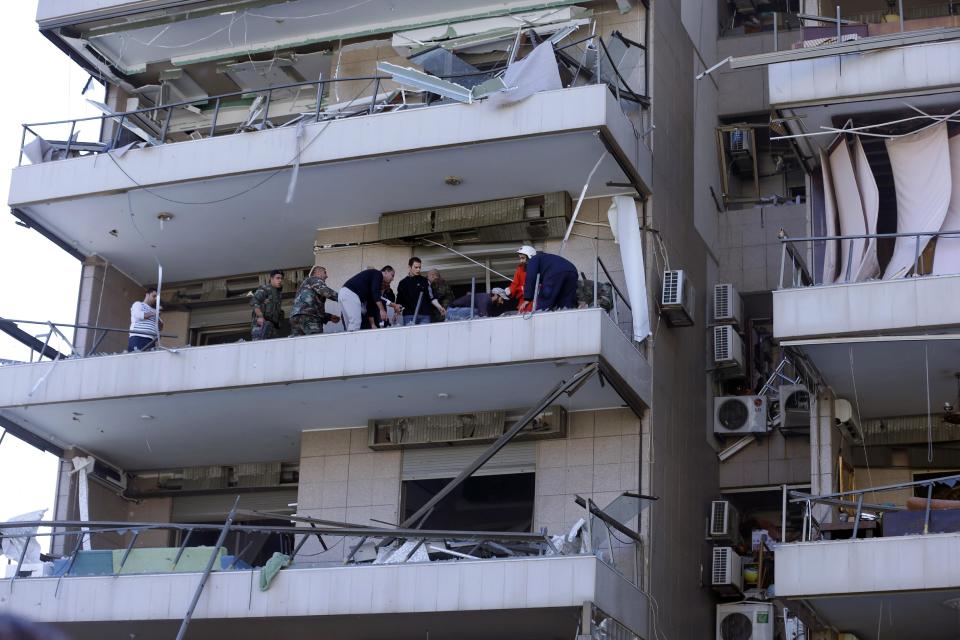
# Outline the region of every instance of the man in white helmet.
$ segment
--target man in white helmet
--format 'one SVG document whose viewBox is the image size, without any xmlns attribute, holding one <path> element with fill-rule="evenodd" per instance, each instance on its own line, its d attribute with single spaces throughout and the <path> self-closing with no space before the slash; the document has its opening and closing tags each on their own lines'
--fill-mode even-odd
<svg viewBox="0 0 960 640">
<path fill-rule="evenodd" d="M 530 245 L 524 245 L 517 250 L 519 259 L 519 263 L 515 271 L 511 284 L 506 288 L 506 292 L 513 298 L 517 300 L 517 311 L 521 313 L 532 311 L 532 301 L 524 299 L 524 294 L 527 262 L 537 254 L 536 250 Z"/>
<path fill-rule="evenodd" d="M 538 252 L 527 262 L 524 289 L 524 296 L 525 300 L 532 300 L 536 295 L 536 310 L 569 309 L 577 307 L 576 293 L 579 275 L 575 265 L 561 256 L 542 252 Z M 539 283 L 539 292 L 534 291 Z"/>
</svg>

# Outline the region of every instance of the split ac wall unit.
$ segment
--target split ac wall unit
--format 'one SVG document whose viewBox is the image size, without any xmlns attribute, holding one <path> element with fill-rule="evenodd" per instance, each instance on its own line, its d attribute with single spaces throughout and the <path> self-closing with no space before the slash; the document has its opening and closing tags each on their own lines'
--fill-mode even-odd
<svg viewBox="0 0 960 640">
<path fill-rule="evenodd" d="M 744 347 L 742 339 L 732 325 L 713 326 L 714 363 L 718 367 L 733 372 L 742 373 L 744 369 Z"/>
<path fill-rule="evenodd" d="M 738 512 L 730 502 L 725 500 L 711 501 L 708 537 L 714 540 L 720 540 L 727 541 L 735 545 L 740 542 L 740 520 Z"/>
<path fill-rule="evenodd" d="M 734 435 L 762 434 L 767 432 L 767 404 L 763 396 L 723 396 L 714 398 L 714 434 L 727 436 Z"/>
<path fill-rule="evenodd" d="M 661 313 L 671 327 L 690 326 L 694 324 L 695 304 L 695 290 L 689 282 L 683 270 L 666 270 L 663 275 L 661 301 Z"/>
<path fill-rule="evenodd" d="M 715 592 L 728 596 L 740 596 L 743 590 L 742 569 L 742 560 L 733 547 L 714 547 L 712 551 L 711 585 Z"/>
<path fill-rule="evenodd" d="M 716 640 L 774 640 L 774 604 L 766 602 L 738 602 L 740 603 L 718 604 L 716 611 Z"/>
<path fill-rule="evenodd" d="M 121 469 L 96 457 L 77 446 L 76 450 L 85 456 L 94 458 L 94 465 L 88 472 L 88 478 L 112 490 L 118 492 L 126 491 L 127 485 L 127 474 Z"/>
<path fill-rule="evenodd" d="M 738 328 L 742 326 L 742 305 L 740 296 L 732 284 L 718 284 L 714 286 L 713 305 L 713 321 L 718 324 L 730 324 Z"/>
</svg>

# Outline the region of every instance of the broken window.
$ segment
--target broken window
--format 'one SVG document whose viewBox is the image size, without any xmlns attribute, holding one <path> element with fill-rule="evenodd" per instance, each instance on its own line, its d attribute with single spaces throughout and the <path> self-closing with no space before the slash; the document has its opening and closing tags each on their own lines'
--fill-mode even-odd
<svg viewBox="0 0 960 640">
<path fill-rule="evenodd" d="M 476 476 L 468 478 L 435 507 L 420 528 L 427 529 L 471 531 L 530 531 L 533 523 L 535 473 L 517 473 L 500 475 Z M 452 477 L 409 480 L 402 482 L 402 498 L 403 520 L 410 517 L 452 480 Z"/>
</svg>

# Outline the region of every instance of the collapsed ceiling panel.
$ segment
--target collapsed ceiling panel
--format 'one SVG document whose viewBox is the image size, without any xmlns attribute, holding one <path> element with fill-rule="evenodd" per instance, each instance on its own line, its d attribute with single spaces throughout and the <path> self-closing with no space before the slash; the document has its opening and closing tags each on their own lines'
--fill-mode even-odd
<svg viewBox="0 0 960 640">
<path fill-rule="evenodd" d="M 78 29 L 84 41 L 124 74 L 144 73 L 150 63 L 171 63 L 181 65 L 265 52 L 406 29 L 439 26 L 445 32 L 449 23 L 520 14 L 535 9 L 542 12 L 568 13 L 563 7 L 573 4 L 573 0 L 493 2 L 479 2 L 468 0 L 407 0 L 401 3 L 384 0 L 369 0 L 359 3 L 354 0 L 293 0 L 259 7 L 226 11 L 169 9 L 159 19 L 156 12 L 148 14 L 150 22 L 138 22 L 136 15 L 119 20 L 106 21 Z M 527 19 L 509 19 L 517 27 Z M 541 13 L 539 19 L 555 22 Z M 383 15 L 392 16 L 384 22 Z"/>
</svg>

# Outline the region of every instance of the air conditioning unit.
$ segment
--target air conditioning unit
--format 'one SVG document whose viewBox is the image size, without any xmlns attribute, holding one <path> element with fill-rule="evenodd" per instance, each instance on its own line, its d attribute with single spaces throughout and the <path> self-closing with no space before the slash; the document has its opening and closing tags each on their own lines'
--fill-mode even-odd
<svg viewBox="0 0 960 640">
<path fill-rule="evenodd" d="M 714 434 L 727 436 L 734 435 L 762 434 L 767 432 L 767 405 L 765 399 L 761 396 L 723 396 L 714 399 Z"/>
<path fill-rule="evenodd" d="M 714 361 L 717 368 L 724 369 L 728 372 L 743 373 L 744 369 L 744 347 L 742 339 L 732 325 L 713 326 Z"/>
<path fill-rule="evenodd" d="M 742 595 L 743 588 L 742 571 L 742 560 L 733 547 L 714 547 L 712 554 L 711 583 L 713 590 L 723 595 L 732 596 Z"/>
<path fill-rule="evenodd" d="M 790 430 L 810 429 L 810 396 L 809 391 L 805 385 L 782 385 L 778 388 L 779 396 L 780 424 L 781 429 Z"/>
<path fill-rule="evenodd" d="M 773 604 L 765 602 L 737 602 L 739 603 L 717 604 L 716 640 L 775 640 L 774 623 L 775 613 Z"/>
<path fill-rule="evenodd" d="M 752 151 L 751 147 L 752 143 L 752 133 L 750 129 L 746 128 L 729 130 L 728 149 L 731 155 L 745 154 L 749 155 Z"/>
<path fill-rule="evenodd" d="M 722 540 L 727 541 L 735 545 L 740 542 L 740 520 L 738 512 L 730 502 L 725 500 L 711 501 L 708 537 L 714 540 Z"/>
<path fill-rule="evenodd" d="M 860 441 L 862 432 L 859 422 L 852 405 L 848 400 L 841 398 L 837 398 L 834 403 L 834 414 L 838 426 L 844 429 L 847 435 L 854 441 Z"/>
<path fill-rule="evenodd" d="M 739 328 L 742 324 L 741 298 L 735 288 L 732 284 L 718 284 L 714 286 L 713 307 L 713 319 L 716 324 L 730 324 Z"/>
<path fill-rule="evenodd" d="M 119 492 L 125 491 L 127 487 L 127 474 L 122 470 L 95 457 L 93 468 L 89 472 L 88 477 L 93 480 L 114 491 Z"/>
<path fill-rule="evenodd" d="M 690 326 L 694 324 L 695 301 L 695 291 L 687 279 L 683 270 L 666 270 L 663 275 L 661 302 L 661 312 L 670 326 Z"/>
</svg>

